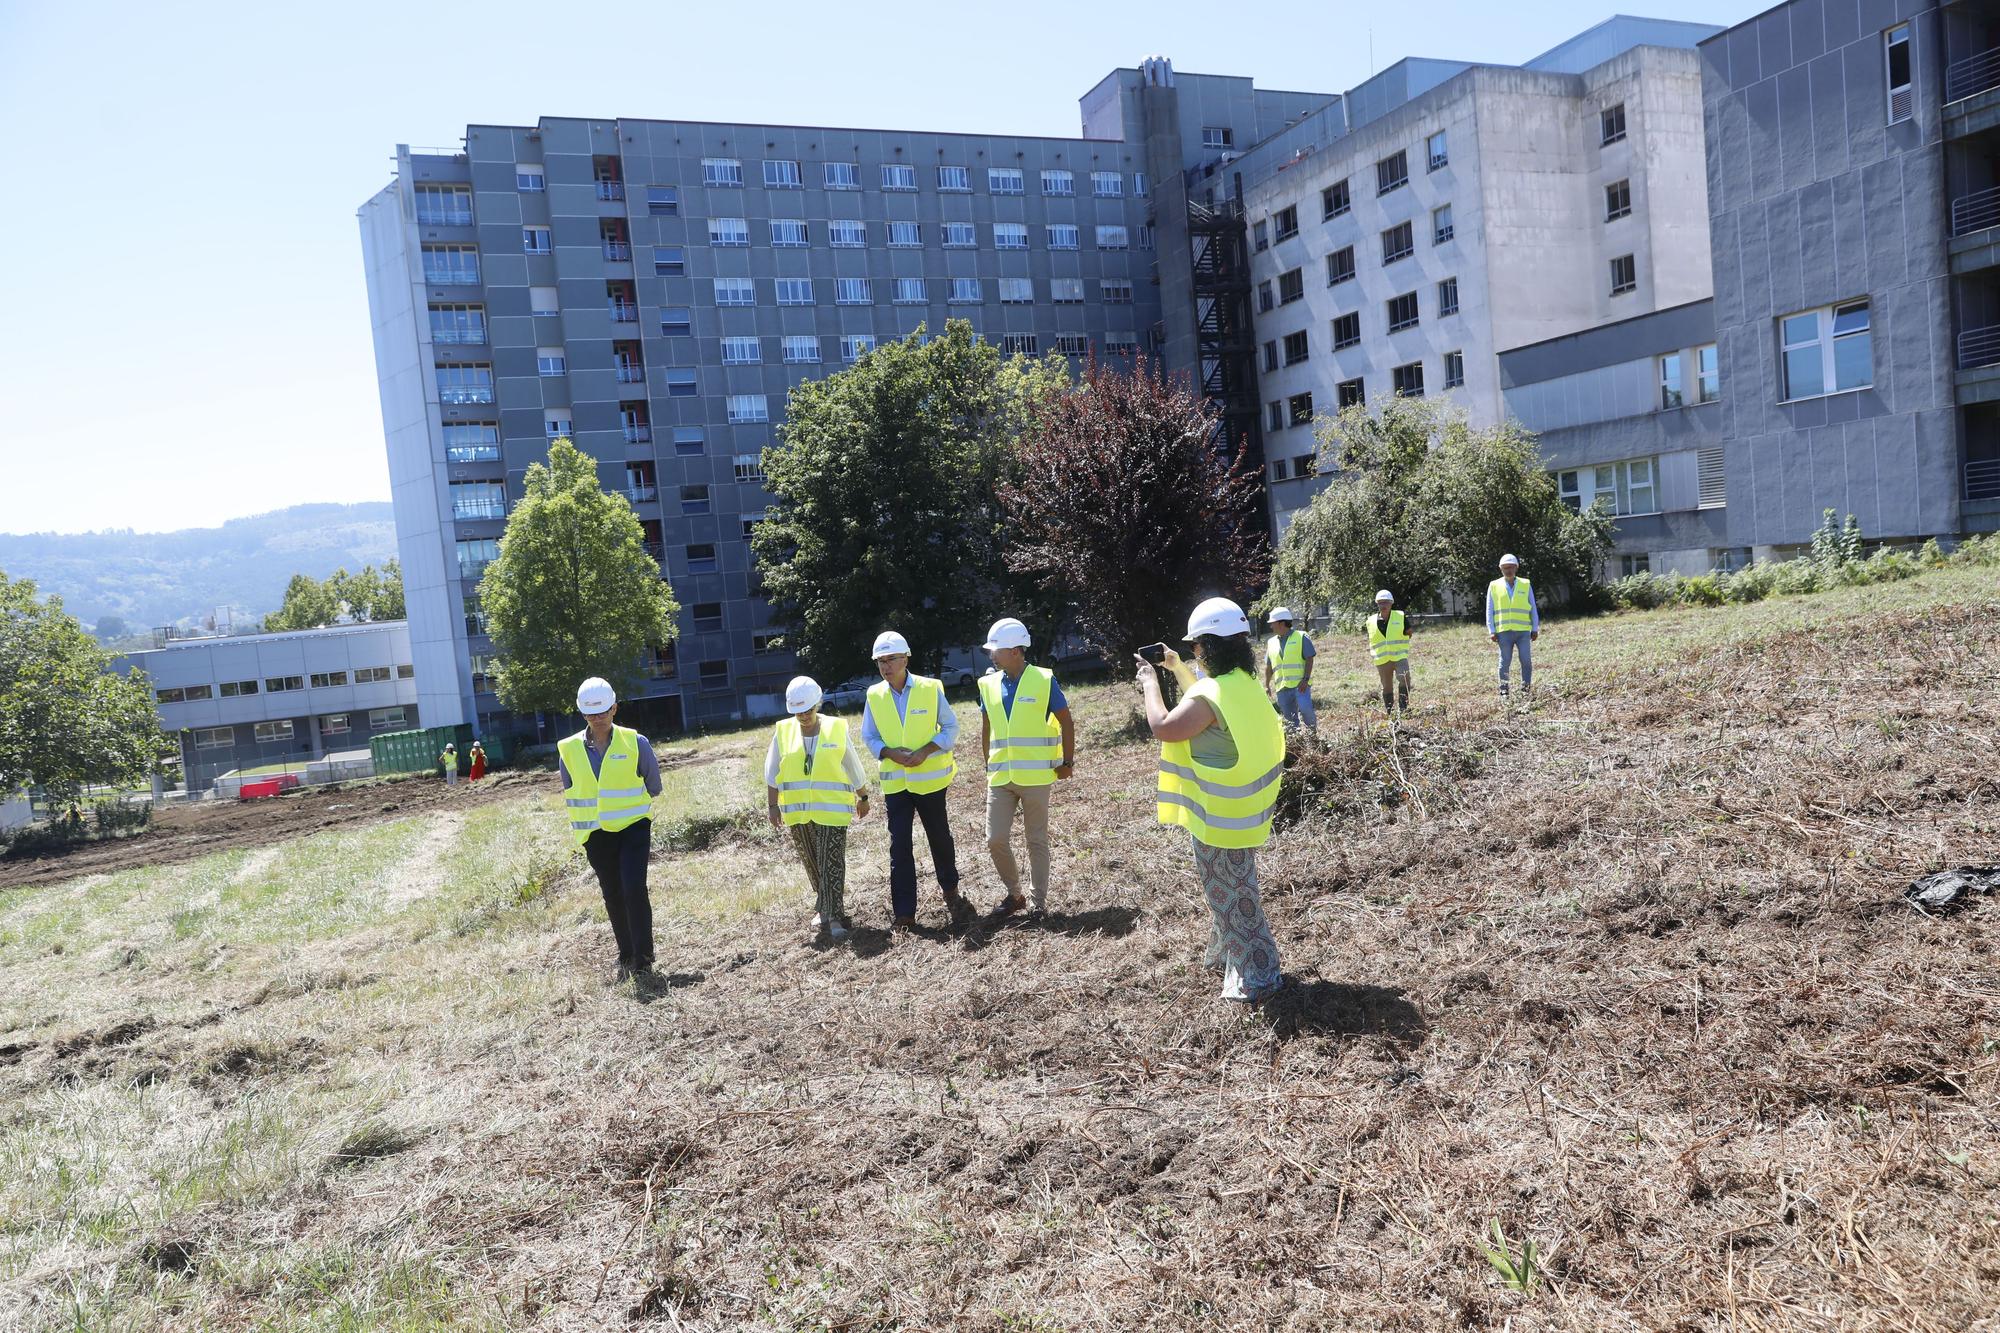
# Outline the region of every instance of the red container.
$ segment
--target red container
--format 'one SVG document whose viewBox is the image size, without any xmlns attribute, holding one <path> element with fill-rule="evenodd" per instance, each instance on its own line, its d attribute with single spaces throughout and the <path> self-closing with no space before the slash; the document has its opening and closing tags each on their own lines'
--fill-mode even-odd
<svg viewBox="0 0 2000 1333">
<path fill-rule="evenodd" d="M 239 792 L 239 799 L 246 800 L 275 796 L 285 789 L 286 783 L 283 776 L 242 783 Z"/>
</svg>

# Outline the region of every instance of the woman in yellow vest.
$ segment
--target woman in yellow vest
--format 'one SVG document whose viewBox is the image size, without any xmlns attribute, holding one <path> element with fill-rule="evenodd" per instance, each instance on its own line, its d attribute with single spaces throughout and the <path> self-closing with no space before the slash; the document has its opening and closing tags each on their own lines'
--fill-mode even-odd
<svg viewBox="0 0 2000 1333">
<path fill-rule="evenodd" d="M 850 742 L 849 725 L 844 719 L 817 715 L 823 691 L 810 677 L 794 677 L 785 692 L 788 717 L 776 724 L 764 764 L 768 819 L 774 828 L 789 828 L 817 902 L 813 925 L 820 941 L 845 938 L 853 926 L 844 909 L 845 855 L 848 828 L 854 819 L 866 816 L 869 806 L 865 772 Z"/>
<path fill-rule="evenodd" d="M 1385 589 L 1376 594 L 1376 614 L 1367 622 L 1367 634 L 1372 659 L 1377 669 L 1385 712 L 1392 714 L 1399 708 L 1407 712 L 1411 674 L 1409 656 L 1410 633 L 1405 613 L 1395 610 L 1393 594 Z"/>
<path fill-rule="evenodd" d="M 578 688 L 577 705 L 586 722 L 583 730 L 558 742 L 559 767 L 572 836 L 584 851 L 598 881 L 618 949 L 618 980 L 637 975 L 643 984 L 649 982 L 654 961 L 652 911 L 646 879 L 651 846 L 650 802 L 663 788 L 657 759 L 648 740 L 632 729 L 614 725 L 617 701 L 613 687 L 603 678 L 587 678 Z"/>
<path fill-rule="evenodd" d="M 1199 674 L 1170 651 L 1166 657 L 1184 689 L 1182 701 L 1170 711 L 1165 708 L 1153 664 L 1136 657 L 1148 726 L 1161 742 L 1156 813 L 1159 823 L 1187 829 L 1212 920 L 1206 965 L 1223 975 L 1222 997 L 1255 1005 L 1282 987 L 1278 952 L 1260 902 L 1254 851 L 1268 840 L 1286 752 L 1283 723 L 1258 680 L 1248 618 L 1237 603 L 1220 597 L 1203 601 L 1190 616 L 1188 631 Z"/>
</svg>

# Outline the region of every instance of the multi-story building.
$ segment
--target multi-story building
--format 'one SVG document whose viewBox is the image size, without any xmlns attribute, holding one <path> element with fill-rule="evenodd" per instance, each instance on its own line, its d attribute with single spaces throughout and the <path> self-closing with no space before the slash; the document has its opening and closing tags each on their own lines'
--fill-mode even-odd
<svg viewBox="0 0 2000 1333">
<path fill-rule="evenodd" d="M 420 726 L 416 674 L 406 622 L 386 621 L 280 633 L 168 640 L 159 647 L 122 655 L 113 665 L 118 674 L 137 666 L 149 675 L 162 728 L 178 737 L 189 791 L 204 789 L 216 776 L 237 769 L 281 763 L 303 764 L 332 753 L 366 749 L 371 736 Z"/>
<path fill-rule="evenodd" d="M 648 691 L 625 714 L 656 729 L 773 711 L 794 665 L 759 594 L 746 536 L 767 503 L 759 469 L 793 384 L 849 365 L 879 342 L 962 318 L 1005 352 L 1117 355 L 1142 349 L 1161 320 L 1149 212 L 1152 177 L 1138 71 L 1118 71 L 1083 98 L 1083 135 L 1060 139 L 647 120 L 546 118 L 533 127 L 468 126 L 462 151 L 397 151 L 397 178 L 359 210 L 419 703 L 427 724 L 491 726 L 499 712 L 476 590 L 527 468 L 561 435 L 598 460 L 600 481 L 629 498 L 685 612 L 679 640 L 650 663 Z M 1172 171 L 1260 135 L 1328 100 L 1327 95 L 1260 93 L 1247 80 L 1186 75 L 1179 84 L 1194 104 Z"/>
</svg>

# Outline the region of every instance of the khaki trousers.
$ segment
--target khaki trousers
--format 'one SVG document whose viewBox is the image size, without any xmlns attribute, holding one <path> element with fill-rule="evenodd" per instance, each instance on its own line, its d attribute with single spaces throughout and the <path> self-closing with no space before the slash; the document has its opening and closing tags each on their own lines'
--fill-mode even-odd
<svg viewBox="0 0 2000 1333">
<path fill-rule="evenodd" d="M 1027 844 L 1031 892 L 1027 897 L 1032 910 L 1045 910 L 1050 868 L 1050 847 L 1048 831 L 1050 800 L 1055 784 L 1024 786 L 1009 784 L 987 788 L 987 843 L 996 871 L 1011 896 L 1021 896 L 1019 869 L 1011 844 L 1015 813 L 1019 810 Z"/>
</svg>

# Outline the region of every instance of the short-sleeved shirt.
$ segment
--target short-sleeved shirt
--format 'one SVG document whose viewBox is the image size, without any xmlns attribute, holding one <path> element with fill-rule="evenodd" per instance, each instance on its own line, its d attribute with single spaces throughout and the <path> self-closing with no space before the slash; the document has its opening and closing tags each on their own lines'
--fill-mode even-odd
<svg viewBox="0 0 2000 1333">
<path fill-rule="evenodd" d="M 1011 718 L 1011 708 L 1020 677 L 1009 677 L 1001 671 L 1001 686 L 1003 706 Z M 1067 708 L 1066 696 L 1052 674 L 1048 710 L 1051 717 L 1057 712 Z M 980 708 L 985 711 L 985 697 L 982 692 L 980 699 Z"/>
</svg>

